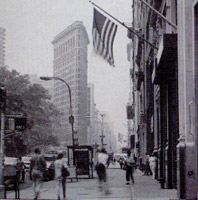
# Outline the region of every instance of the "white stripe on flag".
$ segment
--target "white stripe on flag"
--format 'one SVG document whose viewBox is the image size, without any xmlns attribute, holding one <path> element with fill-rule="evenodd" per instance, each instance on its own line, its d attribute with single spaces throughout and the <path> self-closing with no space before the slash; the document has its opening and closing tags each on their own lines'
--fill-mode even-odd
<svg viewBox="0 0 198 200">
<path fill-rule="evenodd" d="M 113 59 L 111 53 L 111 49 L 113 44 L 112 43 L 113 36 L 114 34 L 114 30 L 115 24 L 113 22 L 109 21 L 110 22 L 107 30 L 106 35 L 105 42 L 107 50 L 106 48 L 106 50 L 107 54 L 105 55 L 104 56 L 105 59 L 111 64 L 113 63 L 112 60 Z"/>
<path fill-rule="evenodd" d="M 103 57 L 110 65 L 114 65 L 113 50 L 113 43 L 117 29 L 117 25 L 116 25 L 111 21 L 105 17 L 104 17 L 101 13 L 95 15 L 96 17 L 95 19 L 94 17 L 94 22 L 92 31 L 93 37 L 93 45 L 95 52 Z M 98 11 L 94 11 L 96 12 L 98 13 Z"/>
<path fill-rule="evenodd" d="M 109 51 L 108 49 L 111 61 L 111 64 L 113 64 L 113 59 L 112 61 L 113 57 L 113 50 L 112 52 L 113 48 L 112 50 L 113 41 L 113 37 L 116 30 L 116 26 L 117 25 L 113 24 L 113 27 L 109 41 L 110 46 L 109 44 Z"/>
</svg>

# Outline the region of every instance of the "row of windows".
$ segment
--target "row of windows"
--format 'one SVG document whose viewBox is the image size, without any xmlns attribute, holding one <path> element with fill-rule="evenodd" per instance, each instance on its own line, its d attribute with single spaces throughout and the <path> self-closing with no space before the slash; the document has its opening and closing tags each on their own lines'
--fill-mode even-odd
<svg viewBox="0 0 198 200">
<path fill-rule="evenodd" d="M 75 62 L 81 62 L 82 59 L 81 56 L 73 56 L 75 57 L 66 60 L 66 61 L 59 63 L 54 64 L 54 70 L 56 70 L 62 67 L 65 67 L 72 63 L 73 64 Z"/>
<path fill-rule="evenodd" d="M 80 85 L 81 84 L 81 80 L 73 80 L 71 81 L 67 81 L 68 85 L 69 83 L 70 88 L 71 88 L 77 85 L 77 84 Z M 65 86 L 64 87 L 65 89 Z M 54 91 L 55 91 L 55 90 L 54 89 Z"/>
<path fill-rule="evenodd" d="M 86 72 L 80 69 L 82 68 L 78 67 L 76 69 L 72 69 L 68 70 L 64 68 L 61 69 L 56 71 L 55 73 L 54 71 L 54 76 L 59 76 L 59 75 L 65 79 L 65 77 L 68 81 L 68 78 L 66 78 L 73 74 L 81 74 Z M 75 76 L 78 78 L 79 78 L 79 76 Z"/>
<path fill-rule="evenodd" d="M 78 91 L 73 92 L 71 96 L 76 98 L 77 97 L 82 95 L 82 90 L 78 90 Z M 54 96 L 57 97 L 63 93 L 61 92 L 58 92 L 54 93 Z M 69 99 L 69 96 L 68 98 L 66 97 L 65 99 Z M 72 101 L 73 103 L 73 100 Z"/>
<path fill-rule="evenodd" d="M 66 41 L 62 44 L 54 49 L 54 57 L 56 58 L 71 50 L 72 48 L 73 50 L 76 46 L 79 47 L 81 46 L 81 36 L 79 35 L 75 35 L 77 36 L 74 36 Z"/>
<path fill-rule="evenodd" d="M 81 49 L 75 49 L 71 51 L 66 54 L 63 55 L 58 58 L 54 59 L 54 65 L 60 64 L 61 63 L 67 60 L 69 60 L 69 62 L 72 62 L 72 58 L 75 56 L 79 56 L 77 55 L 83 56 L 84 54 L 83 55 L 83 50 Z"/>
<path fill-rule="evenodd" d="M 74 72 L 74 68 L 75 66 L 76 65 L 72 64 L 66 67 L 61 66 L 63 67 L 58 70 L 54 70 L 54 74 L 56 74 L 56 76 L 59 72 L 61 75 L 64 71 L 65 72 L 69 71 L 70 73 Z M 54 67 L 54 69 L 55 69 L 55 68 Z"/>
<path fill-rule="evenodd" d="M 76 108 L 73 107 L 73 113 L 75 116 L 81 113 L 80 109 L 78 108 L 80 107 Z M 61 111 L 66 110 L 68 110 L 66 109 L 68 108 L 63 105 L 56 104 L 57 108 L 61 110 Z M 68 112 L 63 112 L 67 114 L 65 115 L 70 115 L 70 113 Z"/>
<path fill-rule="evenodd" d="M 66 95 L 61 95 L 63 94 L 67 94 L 66 97 L 69 96 L 69 92 L 68 94 L 67 91 L 65 89 L 65 85 L 64 87 L 62 86 L 55 88 L 54 91 L 54 96 L 57 96 L 57 94 L 60 94 L 59 96 L 64 96 Z M 72 97 L 74 95 L 80 94 L 79 93 L 82 89 L 82 87 L 80 86 L 75 86 L 75 88 L 71 88 L 71 93 Z"/>
</svg>

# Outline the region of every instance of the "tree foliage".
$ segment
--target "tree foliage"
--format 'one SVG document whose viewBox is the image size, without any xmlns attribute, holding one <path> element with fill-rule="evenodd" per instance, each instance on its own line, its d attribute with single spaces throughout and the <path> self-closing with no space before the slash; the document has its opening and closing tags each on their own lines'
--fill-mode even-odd
<svg viewBox="0 0 198 200">
<path fill-rule="evenodd" d="M 22 75 L 18 72 L 14 70 L 10 71 L 6 68 L 0 68 L 0 83 L 4 85 L 6 89 L 7 95 L 6 109 L 5 113 L 10 115 L 11 114 L 18 114 L 20 113 L 27 117 L 27 129 L 24 133 L 20 135 L 15 135 L 11 137 L 13 138 L 6 141 L 6 150 L 10 149 L 12 145 L 10 144 L 18 143 L 14 140 L 20 141 L 18 146 L 25 145 L 20 151 L 27 150 L 28 152 L 32 150 L 35 146 L 40 146 L 44 148 L 48 145 L 58 145 L 58 141 L 56 137 L 52 134 L 52 123 L 57 123 L 60 116 L 60 114 L 49 100 L 50 100 L 50 96 L 47 90 L 39 84 L 31 84 L 28 75 Z M 8 143 L 11 146 L 8 147 Z"/>
</svg>

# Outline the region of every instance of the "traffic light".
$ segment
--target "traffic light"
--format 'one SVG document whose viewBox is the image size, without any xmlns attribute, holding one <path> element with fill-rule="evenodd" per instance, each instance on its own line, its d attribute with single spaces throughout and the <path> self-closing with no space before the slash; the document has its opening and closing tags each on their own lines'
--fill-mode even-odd
<svg viewBox="0 0 198 200">
<path fill-rule="evenodd" d="M 2 86 L 0 86 L 0 108 L 1 110 L 5 110 L 6 104 L 6 89 Z"/>
</svg>

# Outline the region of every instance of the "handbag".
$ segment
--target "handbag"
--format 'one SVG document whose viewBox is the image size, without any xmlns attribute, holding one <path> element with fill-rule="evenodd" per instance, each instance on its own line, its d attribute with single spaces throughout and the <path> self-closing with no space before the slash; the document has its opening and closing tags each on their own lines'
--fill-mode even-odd
<svg viewBox="0 0 198 200">
<path fill-rule="evenodd" d="M 63 166 L 61 172 L 62 177 L 68 177 L 70 174 L 68 170 L 66 170 L 68 169 Z"/>
</svg>

